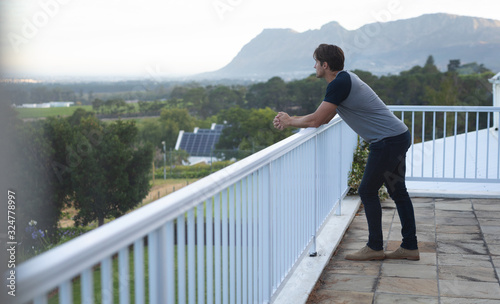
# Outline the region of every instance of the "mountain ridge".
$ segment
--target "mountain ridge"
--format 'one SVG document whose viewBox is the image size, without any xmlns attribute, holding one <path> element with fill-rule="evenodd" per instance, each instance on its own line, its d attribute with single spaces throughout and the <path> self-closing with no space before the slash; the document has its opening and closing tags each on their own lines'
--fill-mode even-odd
<svg viewBox="0 0 500 304">
<path fill-rule="evenodd" d="M 500 47 L 500 20 L 438 13 L 423 15 L 418 17 L 381 23 L 377 22 L 364 25 L 354 30 L 347 30 L 334 20 L 325 24 L 319 29 L 298 32 L 291 29 L 265 29 L 245 45 L 229 64 L 219 70 L 198 75 L 198 78 L 224 78 L 261 79 L 278 76 L 288 79 L 304 77 L 314 72 L 312 54 L 315 48 L 321 43 L 338 44 L 346 54 L 346 69 L 362 69 L 378 75 L 395 74 L 417 65 L 423 65 L 429 54 L 433 56 L 439 69 L 445 69 L 450 59 L 460 59 L 462 63 L 475 62 L 495 71 L 500 70 L 500 61 L 497 54 Z"/>
</svg>

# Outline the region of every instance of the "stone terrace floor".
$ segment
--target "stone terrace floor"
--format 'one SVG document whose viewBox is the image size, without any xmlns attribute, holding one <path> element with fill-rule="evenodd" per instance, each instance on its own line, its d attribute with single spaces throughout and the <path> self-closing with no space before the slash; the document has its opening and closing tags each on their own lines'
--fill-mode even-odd
<svg viewBox="0 0 500 304">
<path fill-rule="evenodd" d="M 392 260 L 357 262 L 345 260 L 346 254 L 357 250 L 365 245 L 368 236 L 366 220 L 362 206 L 354 219 L 339 246 L 321 275 L 307 303 L 333 303 L 354 304 L 375 303 L 388 304 L 392 303 L 459 304 L 466 303 L 481 304 L 500 303 L 500 287 L 499 283 L 500 261 L 500 199 L 461 199 L 413 198 L 416 218 L 420 255 L 420 261 Z M 393 200 L 382 201 L 383 211 L 383 227 L 385 242 L 385 249 L 390 251 L 399 247 L 401 238 L 401 226 Z"/>
</svg>

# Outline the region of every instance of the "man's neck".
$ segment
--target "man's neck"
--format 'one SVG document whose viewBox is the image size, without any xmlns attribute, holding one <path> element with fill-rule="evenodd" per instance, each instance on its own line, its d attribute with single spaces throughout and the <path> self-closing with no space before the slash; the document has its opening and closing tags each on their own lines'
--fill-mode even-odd
<svg viewBox="0 0 500 304">
<path fill-rule="evenodd" d="M 327 73 L 325 73 L 325 77 L 324 77 L 327 82 L 328 83 L 329 83 L 335 79 L 337 75 L 340 71 L 327 71 Z"/>
</svg>

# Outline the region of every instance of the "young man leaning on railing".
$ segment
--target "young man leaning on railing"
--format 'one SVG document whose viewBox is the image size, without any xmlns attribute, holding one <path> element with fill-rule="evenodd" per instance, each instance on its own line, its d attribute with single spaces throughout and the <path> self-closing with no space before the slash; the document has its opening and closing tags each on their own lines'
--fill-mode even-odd
<svg viewBox="0 0 500 304">
<path fill-rule="evenodd" d="M 333 45 L 321 44 L 315 50 L 313 56 L 315 61 L 316 77 L 325 79 L 328 83 L 324 99 L 315 112 L 304 116 L 296 116 L 290 117 L 286 112 L 279 112 L 274 119 L 274 127 L 280 130 L 290 127 L 304 128 L 309 127 L 318 127 L 328 122 L 337 114 L 361 137 L 370 144 L 370 150 L 362 181 L 358 191 L 363 204 L 368 223 L 369 235 L 367 245 L 355 253 L 346 255 L 346 259 L 359 261 L 389 259 L 400 259 L 419 260 L 419 253 L 417 243 L 416 228 L 413 205 L 406 188 L 405 179 L 405 171 L 406 153 L 411 144 L 411 137 L 407 126 L 391 112 L 373 90 L 356 75 L 349 71 L 344 70 L 344 53 L 340 47 Z M 392 252 L 383 253 L 382 212 L 378 191 L 384 182 L 391 197 L 395 202 L 402 226 L 402 242 L 399 248 Z"/>
</svg>

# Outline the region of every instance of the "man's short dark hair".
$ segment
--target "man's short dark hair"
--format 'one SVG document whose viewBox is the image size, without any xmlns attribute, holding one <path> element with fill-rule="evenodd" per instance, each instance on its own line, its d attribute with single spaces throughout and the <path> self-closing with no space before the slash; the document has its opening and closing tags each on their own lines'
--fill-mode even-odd
<svg viewBox="0 0 500 304">
<path fill-rule="evenodd" d="M 324 44 L 320 44 L 315 50 L 313 55 L 314 59 L 319 61 L 322 65 L 326 61 L 331 71 L 340 71 L 344 69 L 344 61 L 345 59 L 343 50 L 339 47 L 335 45 Z"/>
</svg>

